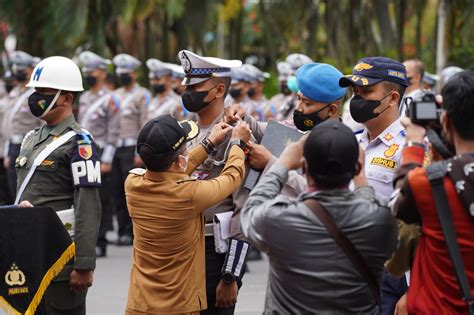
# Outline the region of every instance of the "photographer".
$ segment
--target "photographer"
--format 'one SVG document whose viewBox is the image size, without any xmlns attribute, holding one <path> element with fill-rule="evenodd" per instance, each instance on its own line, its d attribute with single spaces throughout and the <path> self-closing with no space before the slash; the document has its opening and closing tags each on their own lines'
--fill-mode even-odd
<svg viewBox="0 0 474 315">
<path fill-rule="evenodd" d="M 439 194 L 434 195 L 432 185 L 432 170 L 444 163 L 445 175 L 442 180 L 452 221 L 461 259 L 464 265 L 464 273 L 472 289 L 474 285 L 474 205 L 474 71 L 464 71 L 451 80 L 442 90 L 443 110 L 440 116 L 441 132 L 446 141 L 454 145 L 457 156 L 431 165 L 427 168 L 422 167 L 425 151 L 422 143 L 426 133 L 426 128 L 411 122 L 409 118 L 403 118 L 402 123 L 407 131 L 407 143 L 402 152 L 403 165 L 396 172 L 394 184 L 400 191 L 393 207 L 397 217 L 409 224 L 420 223 L 422 235 L 420 239 L 412 269 L 410 285 L 407 297 L 407 313 L 426 314 L 467 314 L 468 306 L 462 297 L 470 294 L 461 294 L 460 285 L 456 279 L 460 278 L 453 268 L 453 261 L 450 257 L 454 250 L 449 250 L 445 238 L 445 225 L 447 220 L 439 221 L 440 210 L 438 206 Z M 468 288 L 468 292 L 473 290 Z"/>
</svg>

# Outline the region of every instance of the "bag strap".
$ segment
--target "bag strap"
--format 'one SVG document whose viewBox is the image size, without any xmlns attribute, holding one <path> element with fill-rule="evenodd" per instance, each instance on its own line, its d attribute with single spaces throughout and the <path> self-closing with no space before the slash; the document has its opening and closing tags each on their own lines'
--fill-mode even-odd
<svg viewBox="0 0 474 315">
<path fill-rule="evenodd" d="M 36 169 L 53 151 L 59 147 L 64 144 L 74 136 L 76 135 L 76 131 L 71 130 L 60 137 L 54 141 L 48 144 L 36 157 L 30 169 L 22 183 L 18 191 L 14 204 L 17 205 L 19 202 L 25 189 L 32 177 Z"/>
<path fill-rule="evenodd" d="M 456 233 L 452 219 L 451 213 L 445 189 L 444 188 L 444 179 L 447 172 L 447 165 L 445 161 L 429 165 L 426 169 L 426 173 L 431 185 L 436 208 L 441 227 L 446 243 L 447 248 L 453 265 L 457 281 L 460 287 L 462 299 L 466 302 L 468 309 L 470 315 L 474 315 L 474 299 L 471 292 L 469 281 L 465 272 L 464 263 L 462 259 Z"/>
<path fill-rule="evenodd" d="M 88 108 L 81 119 L 81 122 L 80 122 L 82 126 L 87 126 L 91 117 L 93 113 L 97 111 L 100 106 L 111 97 L 111 93 L 106 93 L 106 94 L 100 97 L 90 106 Z"/>
<path fill-rule="evenodd" d="M 334 219 L 330 216 L 325 208 L 317 201 L 314 199 L 311 198 L 304 200 L 305 205 L 316 215 L 326 228 L 329 234 L 333 237 L 337 244 L 342 250 L 357 270 L 369 287 L 377 304 L 380 308 L 381 303 L 380 290 L 379 285 L 376 278 L 359 252 L 353 244 L 339 228 L 334 221 Z"/>
</svg>

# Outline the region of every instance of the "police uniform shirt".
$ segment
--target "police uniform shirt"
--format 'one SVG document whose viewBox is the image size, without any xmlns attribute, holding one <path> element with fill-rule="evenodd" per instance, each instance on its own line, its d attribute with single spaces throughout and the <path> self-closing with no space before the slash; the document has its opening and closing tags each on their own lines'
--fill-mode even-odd
<svg viewBox="0 0 474 315">
<path fill-rule="evenodd" d="M 13 140 L 13 143 L 20 144 L 23 136 L 29 132 L 29 131 L 41 126 L 43 122 L 32 114 L 29 108 L 28 101 L 28 97 L 36 91 L 32 88 L 27 88 L 16 86 L 10 93 L 11 99 L 8 110 L 6 112 L 3 120 L 6 127 L 6 140 Z M 21 101 L 21 103 L 17 102 Z"/>
<path fill-rule="evenodd" d="M 365 170 L 369 185 L 373 187 L 379 197 L 386 201 L 388 201 L 393 191 L 392 181 L 396 170 L 400 165 L 402 156 L 401 152 L 406 140 L 406 134 L 405 130 L 398 119 L 397 119 L 376 138 L 369 142 L 367 128 L 357 135 L 359 143 L 365 151 Z"/>
<path fill-rule="evenodd" d="M 152 119 L 158 116 L 166 114 L 172 114 L 176 119 L 175 114 L 182 108 L 181 101 L 181 97 L 173 91 L 171 89 L 166 96 L 160 96 L 158 93 L 151 101 L 148 110 L 148 114 L 147 121 Z"/>
<path fill-rule="evenodd" d="M 119 139 L 137 139 L 140 130 L 147 121 L 148 110 L 151 99 L 151 95 L 149 91 L 136 83 L 130 91 L 126 91 L 124 87 L 122 87 L 114 91 L 114 93 L 117 97 L 120 103 L 119 126 Z"/>
<path fill-rule="evenodd" d="M 79 269 L 95 269 L 95 247 L 97 239 L 101 213 L 101 208 L 99 196 L 99 188 L 101 184 L 100 163 L 97 149 L 90 135 L 84 132 L 72 115 L 52 128 L 46 125 L 33 131 L 26 135 L 21 148 L 20 154 L 15 163 L 18 179 L 18 188 L 20 188 L 32 166 L 34 160 L 43 150 L 49 144 L 53 142 L 72 129 L 78 134 L 48 155 L 36 169 L 19 201 L 27 200 L 36 206 L 51 206 L 56 212 L 74 207 L 75 225 L 74 241 L 76 245 L 76 258 L 68 264 L 58 276 L 57 279 L 68 279 L 73 267 Z"/>
<path fill-rule="evenodd" d="M 118 139 L 118 121 L 119 105 L 118 98 L 113 95 L 111 91 L 105 88 L 102 88 L 96 93 L 89 90 L 80 95 L 79 102 L 79 109 L 78 120 L 82 127 L 91 133 L 94 138 L 95 143 L 103 150 L 108 146 L 112 148 L 112 152 Z M 113 155 L 103 151 L 101 158 L 103 163 L 112 163 Z"/>
</svg>

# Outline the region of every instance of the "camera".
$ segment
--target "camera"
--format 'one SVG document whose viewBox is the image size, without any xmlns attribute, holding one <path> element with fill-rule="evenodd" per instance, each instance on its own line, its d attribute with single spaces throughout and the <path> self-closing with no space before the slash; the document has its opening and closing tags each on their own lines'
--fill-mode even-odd
<svg viewBox="0 0 474 315">
<path fill-rule="evenodd" d="M 422 96 L 418 98 L 412 99 L 408 107 L 408 111 L 407 115 L 414 124 L 420 125 L 426 127 L 429 125 L 434 125 L 439 124 L 439 118 L 441 110 L 436 102 L 434 93 L 429 92 L 425 92 Z"/>
</svg>

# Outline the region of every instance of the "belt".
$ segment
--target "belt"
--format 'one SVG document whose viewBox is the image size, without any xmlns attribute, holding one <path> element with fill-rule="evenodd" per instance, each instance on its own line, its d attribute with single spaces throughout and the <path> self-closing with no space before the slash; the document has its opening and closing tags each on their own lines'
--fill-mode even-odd
<svg viewBox="0 0 474 315">
<path fill-rule="evenodd" d="M 10 139 L 10 143 L 13 144 L 21 144 L 23 140 L 24 136 L 25 135 L 19 134 L 13 134 L 15 135 L 11 135 Z"/>
<path fill-rule="evenodd" d="M 120 138 L 122 139 L 118 139 L 117 143 L 117 147 L 124 147 L 135 146 L 137 144 L 137 140 L 133 138 Z"/>
<path fill-rule="evenodd" d="M 205 229 L 204 227 L 205 235 L 206 236 L 214 236 L 214 234 L 213 223 L 207 223 L 209 224 L 205 224 Z"/>
</svg>

